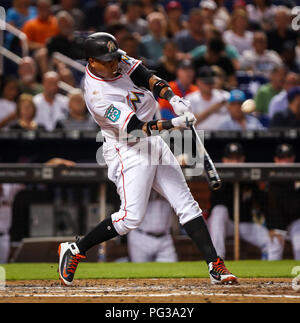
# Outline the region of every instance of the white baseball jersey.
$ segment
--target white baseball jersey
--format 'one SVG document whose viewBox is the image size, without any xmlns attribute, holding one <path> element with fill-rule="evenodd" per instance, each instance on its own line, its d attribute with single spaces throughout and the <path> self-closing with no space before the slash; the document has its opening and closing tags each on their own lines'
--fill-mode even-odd
<svg viewBox="0 0 300 323">
<path fill-rule="evenodd" d="M 144 88 L 137 87 L 131 80 L 130 76 L 141 62 L 127 56 L 122 56 L 122 60 L 119 64 L 119 75 L 113 79 L 105 80 L 96 76 L 90 72 L 88 67 L 86 67 L 85 88 L 85 98 L 87 107 L 94 119 L 100 126 L 104 137 L 112 142 L 117 142 L 120 135 L 119 131 L 125 130 L 133 114 L 135 114 L 142 121 L 146 122 L 152 120 L 156 111 L 156 102 L 151 92 Z"/>
<path fill-rule="evenodd" d="M 113 225 L 119 235 L 124 235 L 140 226 L 146 212 L 152 188 L 166 199 L 179 217 L 179 221 L 182 225 L 202 215 L 201 209 L 191 194 L 179 164 L 166 143 L 158 136 L 148 137 L 130 146 L 122 138 L 126 133 L 128 123 L 134 114 L 142 121 L 147 122 L 152 120 L 156 111 L 157 103 L 152 93 L 144 88 L 140 88 L 133 83 L 130 76 L 141 62 L 127 56 L 123 56 L 119 64 L 119 74 L 113 79 L 105 80 L 94 75 L 87 66 L 85 81 L 85 98 L 87 107 L 94 119 L 99 125 L 106 140 L 103 146 L 103 155 L 108 168 L 108 178 L 115 183 L 121 202 L 121 206 L 119 211 L 111 215 Z M 152 157 L 155 153 L 159 158 L 160 164 L 149 162 L 150 152 Z M 139 150 L 147 153 L 139 154 Z"/>
</svg>

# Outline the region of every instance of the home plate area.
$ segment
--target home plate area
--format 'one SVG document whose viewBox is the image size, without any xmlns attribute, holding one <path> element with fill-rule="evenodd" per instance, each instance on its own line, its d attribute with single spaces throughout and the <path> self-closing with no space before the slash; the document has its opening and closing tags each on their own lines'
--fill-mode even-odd
<svg viewBox="0 0 300 323">
<path fill-rule="evenodd" d="M 103 303 L 214 303 L 261 302 L 265 303 L 272 302 L 300 303 L 300 290 L 292 286 L 292 279 L 273 279 L 261 278 L 259 279 L 239 279 L 240 285 L 212 286 L 208 279 L 141 279 L 77 280 L 72 287 L 62 287 L 58 281 L 12 281 L 8 282 L 5 288 L 0 291 L 0 302 L 3 303 L 7 302 L 11 303 L 20 302 L 32 303 L 47 302 L 68 302 L 72 303 L 76 302 Z"/>
</svg>

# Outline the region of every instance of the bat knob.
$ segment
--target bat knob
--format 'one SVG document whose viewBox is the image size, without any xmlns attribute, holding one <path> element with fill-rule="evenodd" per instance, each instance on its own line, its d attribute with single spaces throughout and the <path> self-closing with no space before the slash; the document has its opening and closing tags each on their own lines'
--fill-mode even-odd
<svg viewBox="0 0 300 323">
<path fill-rule="evenodd" d="M 217 190 L 221 189 L 222 185 L 222 183 L 219 179 L 218 181 L 212 181 L 210 184 L 210 186 L 213 191 L 217 191 Z"/>
</svg>

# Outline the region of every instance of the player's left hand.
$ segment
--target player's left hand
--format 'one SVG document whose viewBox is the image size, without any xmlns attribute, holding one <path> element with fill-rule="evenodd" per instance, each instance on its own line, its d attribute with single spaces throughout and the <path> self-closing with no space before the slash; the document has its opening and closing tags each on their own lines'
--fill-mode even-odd
<svg viewBox="0 0 300 323">
<path fill-rule="evenodd" d="M 185 112 L 184 114 L 178 117 L 171 120 L 174 127 L 177 128 L 188 128 L 196 123 L 196 118 L 193 113 L 189 112 Z"/>
<path fill-rule="evenodd" d="M 191 110 L 191 103 L 187 100 L 178 96 L 175 96 L 169 101 L 172 106 L 175 113 L 180 116 L 187 112 Z"/>
</svg>

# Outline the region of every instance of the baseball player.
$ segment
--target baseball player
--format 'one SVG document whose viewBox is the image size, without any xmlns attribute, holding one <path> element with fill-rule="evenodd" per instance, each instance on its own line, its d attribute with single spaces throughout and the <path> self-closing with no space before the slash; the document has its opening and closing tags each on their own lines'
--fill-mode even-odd
<svg viewBox="0 0 300 323">
<path fill-rule="evenodd" d="M 190 192 L 179 164 L 167 145 L 160 136 L 151 136 L 154 131 L 168 130 L 174 128 L 187 128 L 196 121 L 194 115 L 189 112 L 190 103 L 174 94 L 167 82 L 157 77 L 139 61 L 127 56 L 125 52 L 120 49 L 116 40 L 112 35 L 105 33 L 95 33 L 88 37 L 85 43 L 85 53 L 88 60 L 85 78 L 85 97 L 88 110 L 101 128 L 105 141 L 103 148 L 103 155 L 108 168 L 108 178 L 114 182 L 121 200 L 120 210 L 103 221 L 87 235 L 74 243 L 62 243 L 59 247 L 59 275 L 62 283 L 68 286 L 72 284 L 79 261 L 85 257 L 85 253 L 92 247 L 120 235 L 125 235 L 130 231 L 138 228 L 144 217 L 152 188 L 168 201 L 179 218 L 180 223 L 199 248 L 208 264 L 210 279 L 213 284 L 236 283 L 238 279 L 228 271 L 223 261 L 217 254 L 213 245 L 207 228 L 202 216 L 202 211 Z M 169 101 L 178 117 L 168 121 L 152 120 L 156 110 L 156 102 L 155 97 L 163 98 Z M 138 131 L 143 132 L 146 138 L 137 138 L 135 143 L 128 139 L 128 135 Z M 147 162 L 156 154 L 159 158 L 159 164 Z"/>
<path fill-rule="evenodd" d="M 146 215 L 138 228 L 129 232 L 128 237 L 128 249 L 130 258 L 132 262 L 175 262 L 178 260 L 173 240 L 171 235 L 171 231 L 173 215 L 173 211 L 169 203 L 162 197 L 156 191 L 152 190 L 146 212 Z"/>
<path fill-rule="evenodd" d="M 11 226 L 12 216 L 12 208 L 15 197 L 19 191 L 23 189 L 23 185 L 17 184 L 0 184 L 0 264 L 6 263 L 8 259 L 10 250 L 10 238 L 9 231 Z"/>
</svg>

